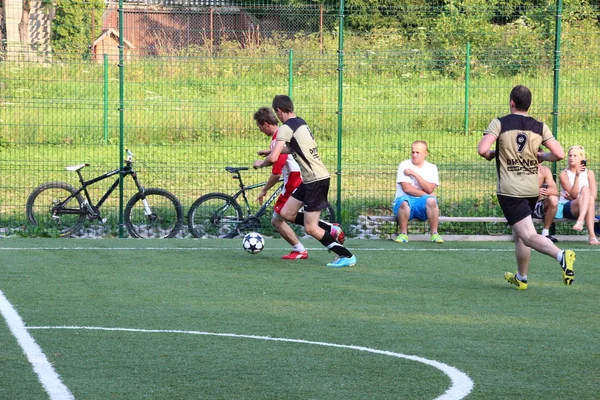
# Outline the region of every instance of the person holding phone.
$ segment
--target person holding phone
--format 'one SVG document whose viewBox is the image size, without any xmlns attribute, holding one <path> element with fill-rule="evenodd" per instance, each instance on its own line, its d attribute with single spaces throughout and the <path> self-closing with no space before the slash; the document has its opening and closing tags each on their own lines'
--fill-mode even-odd
<svg viewBox="0 0 600 400">
<path fill-rule="evenodd" d="M 568 167 L 560 173 L 559 177 L 562 190 L 559 202 L 563 204 L 563 217 L 577 221 L 572 228 L 577 231 L 582 231 L 585 223 L 588 230 L 589 239 L 588 243 L 592 245 L 599 245 L 600 241 L 596 238 L 594 229 L 595 215 L 595 205 L 597 194 L 597 184 L 594 172 L 587 168 L 587 161 L 585 158 L 585 151 L 583 146 L 577 145 L 570 148 L 568 152 Z"/>
</svg>

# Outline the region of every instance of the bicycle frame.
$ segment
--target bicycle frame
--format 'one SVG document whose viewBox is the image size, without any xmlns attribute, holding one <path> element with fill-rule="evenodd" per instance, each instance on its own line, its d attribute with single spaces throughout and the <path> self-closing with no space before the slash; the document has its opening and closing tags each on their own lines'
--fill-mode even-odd
<svg viewBox="0 0 600 400">
<path fill-rule="evenodd" d="M 252 217 L 259 218 L 263 216 L 269 206 L 279 195 L 283 191 L 284 185 L 283 183 L 274 191 L 258 210 L 255 214 L 252 214 L 248 198 L 247 197 L 246 192 L 266 185 L 266 182 L 259 183 L 250 185 L 244 185 L 241 176 L 240 171 L 236 171 L 233 175 L 233 179 L 239 180 L 240 190 L 233 195 L 232 194 L 232 198 L 239 202 L 238 199 L 241 196 L 243 200 L 243 205 L 245 208 L 245 220 Z M 279 182 L 283 182 L 283 178 L 281 178 Z"/>
<path fill-rule="evenodd" d="M 81 186 L 77 191 L 68 197 L 62 202 L 54 207 L 55 210 L 60 210 L 60 214 L 80 214 L 82 210 L 76 209 L 64 208 L 64 205 L 83 192 L 85 199 L 84 204 L 86 207 L 86 212 L 92 217 L 97 217 L 98 215 L 97 211 L 110 196 L 119 185 L 119 178 L 112 184 L 98 202 L 94 205 L 88 190 L 88 187 L 98 182 L 120 173 L 120 169 L 115 169 L 100 176 L 86 181 L 82 175 L 81 170 L 76 171 L 78 175 Z M 123 173 L 123 178 L 129 175 L 131 175 L 140 193 L 144 193 L 144 188 L 139 181 L 136 173 L 131 166 L 132 162 L 127 160 Z"/>
<path fill-rule="evenodd" d="M 265 182 L 262 183 L 246 186 L 231 197 L 237 200 L 240 195 L 243 198 L 246 216 L 246 218 L 250 217 L 254 217 L 259 218 L 265 213 L 267 209 L 271 204 L 279 195 L 282 191 L 284 186 L 283 184 L 276 189 L 256 212 L 255 214 L 251 214 L 250 205 L 246 195 L 246 191 L 252 190 L 260 187 L 265 186 Z"/>
</svg>

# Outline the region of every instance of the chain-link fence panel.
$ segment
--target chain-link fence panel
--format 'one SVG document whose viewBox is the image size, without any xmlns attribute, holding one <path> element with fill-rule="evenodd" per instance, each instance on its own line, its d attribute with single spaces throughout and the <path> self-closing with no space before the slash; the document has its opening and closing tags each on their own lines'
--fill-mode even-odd
<svg viewBox="0 0 600 400">
<path fill-rule="evenodd" d="M 351 234 L 378 237 L 396 229 L 393 225 L 372 230 L 362 228 L 368 215 L 390 215 L 398 164 L 410 156 L 410 143 L 419 139 L 429 144 L 429 161 L 439 165 L 441 184 L 436 191 L 443 216 L 501 216 L 495 195 L 494 166 L 477 156 L 476 146 L 491 119 L 508 113 L 508 95 L 512 87 L 521 83 L 533 89 L 531 115 L 549 124 L 566 150 L 574 144 L 585 146 L 589 167 L 595 171 L 600 148 L 595 133 L 598 129 L 599 10 L 597 2 L 565 1 L 562 13 L 556 11 L 557 2 L 461 1 L 349 2 L 341 16 L 338 1 L 310 2 L 191 0 L 124 1 L 120 11 L 117 1 L 3 1 L 0 76 L 0 188 L 0 228 L 4 234 L 39 235 L 24 211 L 30 192 L 42 182 L 61 181 L 78 186 L 78 172 L 64 170 L 64 166 L 90 163 L 80 171 L 87 180 L 120 167 L 125 147 L 134 153 L 134 165 L 142 185 L 167 189 L 181 200 L 184 215 L 197 197 L 212 192 L 234 193 L 238 187 L 224 166 L 251 166 L 259 149 L 267 148 L 269 141 L 255 126 L 252 115 L 260 106 L 270 106 L 274 94 L 288 94 L 294 99 L 297 114 L 305 119 L 315 134 L 320 152 L 333 177 L 329 201 L 342 213 L 338 217 Z M 120 197 L 117 189 L 104 202 L 99 213 L 79 235 L 116 235 L 118 231 Z M 490 233 L 478 224 L 444 224 L 442 233 Z M 89 197 L 100 200 L 112 183 L 113 177 L 94 184 Z M 244 182 L 250 184 L 266 180 L 269 171 L 245 171 Z M 133 182 L 125 181 L 124 203 L 137 191 Z M 415 232 L 427 231 L 427 224 L 410 225 Z M 567 164 L 563 161 L 551 166 L 559 173 Z M 558 230 L 567 233 L 570 225 Z"/>
</svg>

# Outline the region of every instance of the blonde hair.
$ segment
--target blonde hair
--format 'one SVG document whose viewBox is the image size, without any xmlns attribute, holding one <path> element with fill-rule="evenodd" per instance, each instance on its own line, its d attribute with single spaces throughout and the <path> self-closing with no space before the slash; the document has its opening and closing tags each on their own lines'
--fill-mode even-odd
<svg viewBox="0 0 600 400">
<path fill-rule="evenodd" d="M 570 153 L 572 149 L 573 150 L 579 150 L 579 154 L 581 155 L 582 159 L 585 159 L 585 151 L 583 146 L 579 145 L 576 145 L 569 148 L 568 153 Z"/>
</svg>

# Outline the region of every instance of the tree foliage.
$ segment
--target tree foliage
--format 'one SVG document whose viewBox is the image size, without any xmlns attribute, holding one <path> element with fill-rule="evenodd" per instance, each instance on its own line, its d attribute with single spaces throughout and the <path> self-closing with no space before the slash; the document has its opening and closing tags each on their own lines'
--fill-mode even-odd
<svg viewBox="0 0 600 400">
<path fill-rule="evenodd" d="M 61 52 L 67 52 L 88 53 L 90 45 L 101 34 L 102 20 L 102 16 L 105 6 L 104 0 L 89 0 L 85 1 L 77 0 L 55 0 L 55 7 L 56 16 L 53 24 L 52 41 L 52 45 L 55 50 Z"/>
<path fill-rule="evenodd" d="M 534 72 L 540 65 L 552 62 L 555 28 L 556 0 L 408 0 L 400 2 L 393 0 L 347 0 L 347 27 L 350 32 L 366 34 L 371 38 L 376 37 L 384 29 L 395 34 L 397 46 L 387 48 L 436 52 L 434 67 L 445 75 L 460 75 L 463 70 L 465 45 L 470 42 L 475 65 L 486 71 L 506 75 Z M 574 33 L 569 36 L 570 41 L 582 40 L 599 32 L 598 9 L 585 0 L 563 0 L 563 26 L 566 32 Z M 387 42 L 393 42 L 388 35 Z"/>
<path fill-rule="evenodd" d="M 473 74 L 482 71 L 504 75 L 535 73 L 538 65 L 552 63 L 555 28 L 556 0 L 345 0 L 345 46 L 347 50 L 390 51 L 408 51 L 415 55 L 429 54 L 435 70 L 447 76 L 460 76 L 463 70 L 466 44 L 470 44 L 472 51 Z M 323 5 L 326 10 L 325 29 L 336 40 L 338 32 L 337 12 L 341 0 L 231 0 L 235 4 L 247 7 L 246 11 L 261 23 L 275 17 L 278 25 L 289 27 L 291 32 L 299 35 L 269 36 L 270 41 L 261 40 L 261 46 L 271 45 L 283 49 L 295 48 L 295 37 L 306 38 L 320 29 L 319 23 L 310 6 Z M 103 0 L 56 0 L 56 13 L 52 39 L 55 50 L 82 53 L 89 52 L 88 47 L 100 34 L 102 13 L 105 5 Z M 587 41 L 600 35 L 600 16 L 598 0 L 563 0 L 563 41 L 569 41 L 573 48 L 586 49 Z M 305 41 L 298 41 L 305 49 L 309 44 Z M 237 42 L 232 45 L 239 47 Z"/>
</svg>

